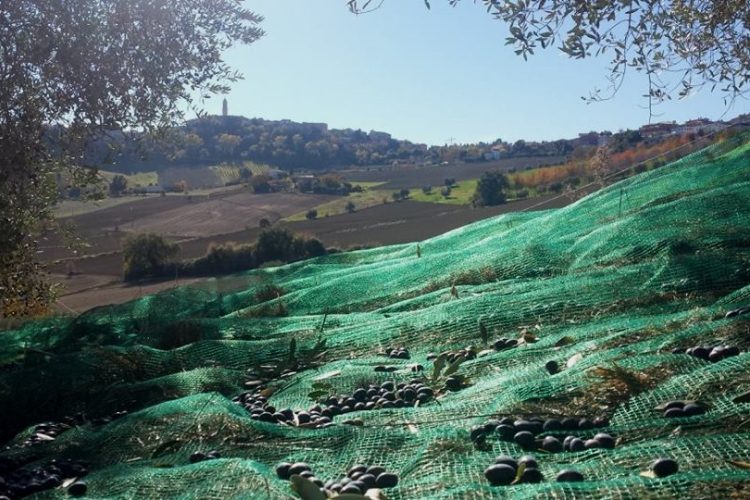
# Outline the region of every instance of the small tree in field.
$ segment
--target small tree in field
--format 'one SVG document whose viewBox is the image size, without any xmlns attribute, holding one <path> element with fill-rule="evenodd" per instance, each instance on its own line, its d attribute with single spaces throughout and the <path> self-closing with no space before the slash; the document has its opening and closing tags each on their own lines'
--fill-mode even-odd
<svg viewBox="0 0 750 500">
<path fill-rule="evenodd" d="M 168 241 L 160 235 L 150 233 L 146 234 L 129 235 L 125 240 L 123 247 L 123 274 L 126 281 L 149 277 L 159 276 L 163 271 L 166 265 L 172 263 L 178 254 L 179 248 L 176 244 Z"/>
<path fill-rule="evenodd" d="M 306 214 L 306 218 L 309 220 L 314 220 L 317 218 L 318 214 L 317 210 L 315 209 L 310 209 Z"/>
<path fill-rule="evenodd" d="M 476 190 L 473 196 L 473 203 L 478 206 L 492 206 L 502 204 L 506 202 L 506 196 L 504 190 L 509 187 L 509 182 L 506 176 L 502 173 L 498 171 L 490 171 L 483 174 L 477 184 Z"/>
<path fill-rule="evenodd" d="M 109 187 L 110 194 L 114 196 L 118 196 L 122 194 L 127 188 L 127 179 L 122 175 L 115 175 L 112 180 Z"/>
<path fill-rule="evenodd" d="M 356 209 L 356 207 L 354 203 L 350 201 L 346 204 L 345 208 L 348 213 L 354 213 Z"/>
</svg>

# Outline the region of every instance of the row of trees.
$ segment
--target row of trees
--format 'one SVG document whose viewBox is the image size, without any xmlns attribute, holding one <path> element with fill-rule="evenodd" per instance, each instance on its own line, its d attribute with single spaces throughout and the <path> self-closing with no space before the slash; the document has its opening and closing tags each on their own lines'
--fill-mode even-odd
<svg viewBox="0 0 750 500">
<path fill-rule="evenodd" d="M 230 243 L 223 245 L 211 244 L 205 256 L 192 260 L 178 261 L 179 246 L 156 234 L 139 234 L 129 235 L 125 240 L 123 246 L 123 275 L 126 282 L 147 278 L 181 276 L 205 276 L 243 271 L 253 269 L 270 262 L 286 263 L 325 255 L 328 251 L 318 239 L 295 235 L 285 228 L 269 228 L 262 231 L 254 244 L 238 244 Z"/>
</svg>

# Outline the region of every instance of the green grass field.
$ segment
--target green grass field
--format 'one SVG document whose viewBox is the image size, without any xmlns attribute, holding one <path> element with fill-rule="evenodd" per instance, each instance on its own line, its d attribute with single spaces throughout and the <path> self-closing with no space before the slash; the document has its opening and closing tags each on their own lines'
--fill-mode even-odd
<svg viewBox="0 0 750 500">
<path fill-rule="evenodd" d="M 412 189 L 410 192 L 410 198 L 415 201 L 456 205 L 470 205 L 472 197 L 475 191 L 478 179 L 471 179 L 462 181 L 452 188 L 451 193 L 448 197 L 444 197 L 441 193 L 442 186 L 433 187 L 431 193 L 427 194 L 420 189 Z"/>
<path fill-rule="evenodd" d="M 101 200 L 92 201 L 70 200 L 64 200 L 60 202 L 54 207 L 53 212 L 54 216 L 59 218 L 80 215 L 112 207 L 126 203 L 144 199 L 143 197 L 135 196 L 123 196 L 121 197 L 108 197 Z"/>
<path fill-rule="evenodd" d="M 111 182 L 116 175 L 122 175 L 126 178 L 128 187 L 145 187 L 151 185 L 157 185 L 159 182 L 159 176 L 156 171 L 142 172 L 131 174 L 124 174 L 102 170 L 98 172 L 107 182 Z"/>
<path fill-rule="evenodd" d="M 348 196 L 334 198 L 330 201 L 319 205 L 315 207 L 318 213 L 318 218 L 328 216 L 340 215 L 346 213 L 346 207 L 349 202 L 355 203 L 355 210 L 359 210 L 382 204 L 385 198 L 389 202 L 393 201 L 392 196 L 393 190 L 384 190 L 374 189 L 378 186 L 384 184 L 384 182 L 357 182 L 352 185 L 359 185 L 363 187 L 364 191 L 360 193 L 352 193 Z M 305 220 L 307 211 L 304 211 L 283 219 L 289 222 L 300 221 Z"/>
</svg>

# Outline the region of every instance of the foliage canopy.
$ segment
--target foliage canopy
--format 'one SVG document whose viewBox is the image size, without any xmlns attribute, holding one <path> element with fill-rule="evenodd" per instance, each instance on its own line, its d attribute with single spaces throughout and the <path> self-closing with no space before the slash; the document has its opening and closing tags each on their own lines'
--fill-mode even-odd
<svg viewBox="0 0 750 500">
<path fill-rule="evenodd" d="M 498 171 L 489 171 L 484 173 L 477 183 L 476 190 L 473 199 L 474 204 L 480 206 L 492 206 L 502 204 L 506 202 L 506 193 L 503 191 L 509 187 L 509 182 L 505 174 Z"/>
<path fill-rule="evenodd" d="M 205 96 L 227 90 L 227 83 L 240 78 L 222 60 L 222 53 L 234 43 L 251 43 L 263 34 L 257 25 L 262 19 L 234 0 L 16 0 L 0 6 L 0 152 L 0 233 L 4 236 L 0 244 L 0 317 L 42 312 L 52 298 L 50 286 L 41 279 L 41 267 L 35 258 L 37 245 L 35 239 L 44 224 L 51 222 L 50 209 L 57 199 L 56 175 L 65 169 L 72 171 L 63 177 L 70 179 L 82 176 L 78 159 L 91 135 L 117 129 L 155 130 L 182 117 L 180 103 L 193 103 L 193 95 Z"/>
</svg>

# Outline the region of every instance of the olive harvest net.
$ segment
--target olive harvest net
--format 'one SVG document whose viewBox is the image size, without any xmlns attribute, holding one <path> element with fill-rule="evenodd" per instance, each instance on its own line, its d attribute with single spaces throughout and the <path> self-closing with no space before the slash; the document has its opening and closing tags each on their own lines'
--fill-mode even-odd
<svg viewBox="0 0 750 500">
<path fill-rule="evenodd" d="M 750 145 L 747 135 L 738 135 L 666 166 L 624 179 L 561 209 L 509 214 L 487 219 L 422 242 L 331 255 L 279 267 L 256 270 L 89 311 L 74 318 L 55 318 L 27 323 L 0 335 L 0 477 L 57 460 L 79 460 L 86 463 L 88 496 L 98 498 L 294 498 L 297 494 L 273 470 L 279 462 L 307 462 L 322 481 L 341 478 L 353 464 L 380 465 L 399 476 L 398 486 L 382 490 L 391 499 L 438 498 L 741 498 L 750 496 L 750 410 L 750 368 L 750 298 Z M 434 395 L 415 406 L 382 405 L 331 416 L 331 423 L 316 427 L 273 421 L 247 411 L 238 395 L 255 391 L 276 409 L 307 410 L 332 398 L 388 381 L 408 383 L 419 377 Z M 603 430 L 617 439 L 615 447 L 553 452 L 521 446 L 492 432 L 472 441 L 473 427 L 500 418 L 607 417 L 605 427 L 572 431 L 584 440 Z M 483 473 L 499 454 L 518 456 L 533 453 L 544 481 L 491 487 Z M 475 354 L 456 366 L 457 386 L 449 390 L 433 355 L 470 347 Z M 666 419 L 662 405 L 674 400 L 699 402 L 703 413 Z M 680 471 L 662 479 L 642 474 L 658 456 L 676 460 Z M 694 346 L 730 346 L 733 354 L 710 359 L 683 351 Z M 67 422 L 63 431 L 39 437 L 38 423 Z M 575 469 L 586 478 L 581 482 L 555 482 L 562 469 Z M 68 495 L 61 486 L 35 490 L 38 498 Z M 193 452 L 219 451 L 220 458 L 190 463 Z M 383 350 L 406 347 L 410 359 L 385 357 Z M 509 349 L 491 347 L 502 337 L 517 340 Z M 536 434 L 564 437 L 572 432 L 550 430 Z M 559 370 L 546 369 L 555 360 Z"/>
</svg>

